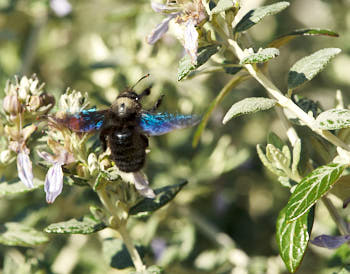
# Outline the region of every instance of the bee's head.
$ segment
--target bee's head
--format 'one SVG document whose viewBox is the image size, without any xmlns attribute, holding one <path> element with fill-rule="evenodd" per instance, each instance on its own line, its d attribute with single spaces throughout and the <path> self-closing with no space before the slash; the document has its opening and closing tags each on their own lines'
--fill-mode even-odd
<svg viewBox="0 0 350 274">
<path fill-rule="evenodd" d="M 141 110 L 141 105 L 139 101 L 139 95 L 135 93 L 135 92 L 131 90 L 126 90 L 128 91 L 125 91 L 120 94 L 112 105 L 112 108 L 113 112 L 117 114 L 122 119 L 134 116 L 135 115 Z"/>
</svg>

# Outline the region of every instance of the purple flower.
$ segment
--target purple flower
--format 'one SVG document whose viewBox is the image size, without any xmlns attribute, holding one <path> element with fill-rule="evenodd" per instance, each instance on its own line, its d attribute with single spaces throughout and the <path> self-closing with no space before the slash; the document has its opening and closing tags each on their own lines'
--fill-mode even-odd
<svg viewBox="0 0 350 274">
<path fill-rule="evenodd" d="M 175 22 L 183 27 L 182 35 L 183 37 L 182 42 L 186 51 L 190 56 L 193 64 L 197 64 L 197 58 L 198 40 L 199 36 L 196 28 L 206 17 L 205 10 L 201 0 L 195 0 L 191 1 L 176 1 L 176 3 L 170 3 L 166 5 L 161 4 L 152 2 L 151 5 L 152 9 L 156 12 L 165 15 L 166 17 L 147 37 L 147 41 L 149 44 L 153 44 L 157 42 L 168 30 L 169 26 L 169 22 L 173 19 L 175 19 Z"/>
<path fill-rule="evenodd" d="M 50 2 L 50 6 L 51 8 L 57 16 L 62 17 L 63 17 L 67 15 L 72 11 L 72 7 L 70 3 L 66 0 L 51 0 Z"/>
<path fill-rule="evenodd" d="M 321 235 L 320 235 L 311 240 L 311 243 L 317 246 L 326 248 L 330 249 L 334 249 L 337 248 L 343 244 L 350 241 L 350 235 L 339 236 Z"/>
<path fill-rule="evenodd" d="M 28 149 L 26 150 L 22 150 L 18 153 L 17 158 L 17 164 L 18 176 L 23 184 L 27 186 L 29 188 L 34 188 L 33 179 L 32 167 L 32 163 L 29 157 L 29 151 Z"/>
<path fill-rule="evenodd" d="M 52 164 L 48 171 L 46 175 L 45 181 L 44 188 L 46 195 L 46 199 L 47 203 L 53 203 L 57 197 L 61 194 L 63 187 L 63 174 L 62 165 L 73 162 L 73 158 L 71 154 L 64 150 L 63 149 L 58 156 L 54 156 L 46 152 L 38 152 L 38 155 L 45 160 Z"/>
</svg>

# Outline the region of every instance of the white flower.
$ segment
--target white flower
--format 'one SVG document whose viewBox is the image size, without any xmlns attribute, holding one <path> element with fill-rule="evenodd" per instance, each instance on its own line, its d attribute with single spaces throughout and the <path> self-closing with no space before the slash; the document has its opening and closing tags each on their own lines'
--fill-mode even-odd
<svg viewBox="0 0 350 274">
<path fill-rule="evenodd" d="M 72 7 L 70 3 L 66 0 L 51 0 L 50 2 L 50 6 L 51 8 L 57 16 L 62 17 L 63 17 L 67 15 L 72 11 Z"/>
<path fill-rule="evenodd" d="M 175 3 L 170 3 L 166 5 L 161 4 L 152 2 L 151 5 L 153 10 L 166 16 L 166 17 L 147 37 L 147 41 L 149 44 L 153 44 L 157 42 L 168 30 L 169 26 L 169 22 L 174 18 L 176 23 L 184 26 L 182 33 L 183 38 L 182 42 L 186 51 L 190 56 L 193 64 L 197 64 L 197 58 L 198 40 L 199 36 L 196 28 L 206 17 L 205 9 L 201 1 L 202 0 L 184 1 L 179 0 Z"/>
<path fill-rule="evenodd" d="M 33 179 L 32 167 L 32 163 L 29 157 L 29 150 L 25 151 L 26 150 L 22 150 L 18 153 L 17 158 L 17 164 L 18 176 L 23 184 L 27 186 L 29 188 L 34 188 Z"/>
<path fill-rule="evenodd" d="M 53 203 L 57 197 L 61 194 L 63 187 L 63 174 L 62 167 L 63 163 L 59 162 L 55 162 L 52 167 L 50 167 L 46 175 L 44 188 L 46 195 L 46 199 L 47 203 Z"/>
<path fill-rule="evenodd" d="M 47 203 L 53 203 L 57 197 L 61 194 L 63 187 L 63 174 L 62 165 L 70 163 L 74 160 L 71 154 L 64 150 L 62 150 L 59 156 L 54 156 L 46 152 L 38 152 L 38 155 L 45 160 L 52 164 L 52 167 L 50 167 L 46 175 L 45 181 L 44 188 L 46 195 L 46 199 Z"/>
<path fill-rule="evenodd" d="M 145 197 L 150 198 L 155 198 L 156 195 L 155 194 L 151 188 L 149 187 L 149 183 L 146 177 L 140 172 L 135 172 L 131 174 L 133 174 L 134 178 L 135 187 L 140 194 Z"/>
</svg>

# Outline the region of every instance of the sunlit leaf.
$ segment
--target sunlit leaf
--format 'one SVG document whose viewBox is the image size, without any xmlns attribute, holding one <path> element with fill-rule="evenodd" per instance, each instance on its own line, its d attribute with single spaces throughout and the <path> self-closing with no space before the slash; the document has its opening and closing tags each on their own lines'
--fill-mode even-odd
<svg viewBox="0 0 350 274">
<path fill-rule="evenodd" d="M 130 209 L 129 214 L 134 215 L 143 212 L 149 212 L 154 211 L 160 208 L 165 205 L 173 199 L 174 199 L 177 194 L 187 183 L 187 181 L 174 185 L 172 185 L 164 187 L 154 190 L 156 197 L 153 199 L 149 198 L 145 198 L 139 203 Z"/>
<path fill-rule="evenodd" d="M 191 57 L 187 54 L 179 61 L 178 74 L 178 81 L 180 81 L 186 77 L 190 72 L 196 69 L 205 63 L 209 60 L 211 56 L 218 52 L 219 47 L 216 45 L 213 45 L 204 47 L 198 49 L 197 64 L 192 64 L 191 59 Z"/>
<path fill-rule="evenodd" d="M 315 122 L 318 127 L 319 128 L 323 130 L 332 130 L 350 127 L 350 110 L 348 109 L 331 109 L 324 112 L 323 112 L 317 117 Z"/>
<path fill-rule="evenodd" d="M 310 210 L 308 214 L 305 214 L 300 218 L 291 222 L 289 222 L 286 214 L 287 208 L 284 208 L 280 213 L 277 220 L 276 229 L 276 239 L 279 249 L 280 255 L 286 266 L 289 271 L 293 273 L 297 270 L 304 256 L 310 236 L 312 228 L 313 223 L 314 215 L 313 209 Z"/>
<path fill-rule="evenodd" d="M 30 247 L 39 245 L 44 243 L 48 241 L 48 237 L 42 232 L 36 230 L 28 226 L 18 223 L 13 222 L 9 222 L 0 226 L 0 243 L 4 245 L 15 246 L 19 246 Z"/>
<path fill-rule="evenodd" d="M 44 184 L 44 182 L 36 179 L 34 178 L 33 182 L 34 186 L 34 188 L 29 188 L 23 184 L 20 180 L 0 182 L 0 198 L 3 197 L 10 195 L 16 194 L 25 193 L 32 191 L 38 188 L 41 188 Z"/>
<path fill-rule="evenodd" d="M 224 11 L 228 10 L 235 7 L 236 3 L 236 1 L 234 0 L 219 0 L 219 1 L 215 7 L 211 10 L 211 14 L 217 14 Z"/>
<path fill-rule="evenodd" d="M 264 63 L 271 59 L 272 59 L 278 56 L 279 54 L 279 50 L 275 48 L 263 48 L 265 49 L 260 49 L 257 53 L 253 53 L 245 57 L 241 60 L 240 64 L 247 64 Z"/>
<path fill-rule="evenodd" d="M 327 192 L 332 186 L 338 180 L 346 166 L 347 165 L 335 164 L 329 164 L 318 168 L 313 171 L 308 175 L 299 183 L 294 191 L 291 196 L 286 207 L 286 212 L 288 221 L 292 221 L 300 217 L 306 213 L 308 209 L 312 207 L 321 197 L 327 193 Z"/>
<path fill-rule="evenodd" d="M 337 48 L 326 48 L 313 53 L 313 54 L 303 58 L 295 63 L 290 70 L 288 74 L 288 89 L 294 89 L 298 87 L 308 81 L 312 79 L 320 72 L 321 72 L 330 61 L 334 57 L 342 51 Z"/>
<path fill-rule="evenodd" d="M 303 29 L 295 30 L 278 38 L 271 42 L 268 46 L 278 48 L 286 44 L 292 40 L 298 37 L 303 36 L 321 36 L 338 37 L 339 35 L 335 32 L 329 30 L 323 29 L 314 28 L 311 28 L 307 29 Z"/>
<path fill-rule="evenodd" d="M 241 115 L 254 113 L 262 110 L 266 110 L 271 108 L 277 103 L 276 100 L 266 98 L 262 97 L 250 97 L 252 98 L 247 98 L 240 101 L 234 104 L 226 114 L 224 118 L 223 119 L 223 123 L 225 124 L 231 119 L 237 117 Z"/>
<path fill-rule="evenodd" d="M 235 32 L 241 32 L 246 30 L 250 28 L 261 21 L 261 20 L 267 16 L 276 14 L 280 12 L 286 8 L 290 5 L 289 2 L 279 2 L 274 4 L 273 4 L 256 8 L 257 9 L 250 10 L 239 22 L 235 28 Z"/>
<path fill-rule="evenodd" d="M 82 217 L 84 218 L 78 219 L 73 219 L 69 220 L 69 221 L 56 223 L 52 224 L 45 228 L 45 232 L 49 233 L 66 234 L 90 234 L 101 230 L 105 228 L 106 226 L 103 222 L 95 220 L 94 218 L 87 216 Z"/>
</svg>

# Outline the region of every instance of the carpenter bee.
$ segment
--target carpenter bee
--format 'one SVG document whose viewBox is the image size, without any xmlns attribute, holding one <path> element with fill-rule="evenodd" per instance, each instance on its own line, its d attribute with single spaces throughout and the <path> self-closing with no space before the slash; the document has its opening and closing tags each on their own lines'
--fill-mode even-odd
<svg viewBox="0 0 350 274">
<path fill-rule="evenodd" d="M 146 155 L 146 149 L 149 145 L 148 138 L 150 136 L 162 135 L 176 129 L 180 129 L 196 125 L 200 121 L 200 117 L 196 115 L 187 115 L 163 113 L 155 112 L 161 103 L 163 97 L 160 97 L 152 108 L 148 110 L 143 109 L 140 101 L 145 96 L 149 96 L 151 88 L 149 87 L 139 94 L 136 93 L 133 88 L 129 88 L 120 94 L 112 104 L 110 108 L 103 110 L 98 110 L 95 108 L 87 109 L 75 114 L 67 115 L 62 119 L 54 119 L 60 124 L 75 132 L 99 132 L 102 146 L 105 151 L 108 146 L 111 151 L 111 158 L 119 169 L 124 172 L 137 172 L 144 166 Z"/>
</svg>

